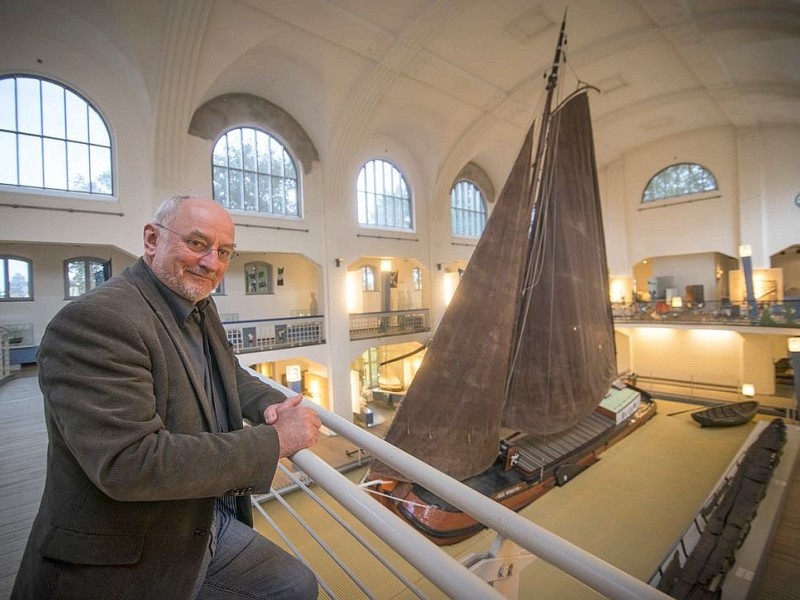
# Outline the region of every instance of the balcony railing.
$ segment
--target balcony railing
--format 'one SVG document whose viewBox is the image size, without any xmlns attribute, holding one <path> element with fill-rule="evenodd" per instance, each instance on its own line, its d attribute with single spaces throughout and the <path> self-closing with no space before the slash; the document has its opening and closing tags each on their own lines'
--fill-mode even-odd
<svg viewBox="0 0 800 600">
<path fill-rule="evenodd" d="M 616 303 L 612 304 L 612 312 L 615 323 L 662 323 L 675 324 L 774 327 L 800 328 L 800 301 L 778 302 L 763 302 L 751 307 L 746 303 L 735 303 L 714 301 L 676 306 L 662 302 L 641 302 L 628 304 Z"/>
<path fill-rule="evenodd" d="M 235 354 L 322 344 L 325 343 L 325 328 L 324 316 L 309 316 L 307 317 L 288 317 L 273 319 L 223 322 L 227 335 L 228 340 L 233 346 Z"/>
<path fill-rule="evenodd" d="M 349 321 L 350 340 L 356 340 L 380 337 L 400 335 L 430 331 L 430 318 L 428 309 L 413 309 L 396 311 L 361 313 L 350 313 Z"/>
</svg>

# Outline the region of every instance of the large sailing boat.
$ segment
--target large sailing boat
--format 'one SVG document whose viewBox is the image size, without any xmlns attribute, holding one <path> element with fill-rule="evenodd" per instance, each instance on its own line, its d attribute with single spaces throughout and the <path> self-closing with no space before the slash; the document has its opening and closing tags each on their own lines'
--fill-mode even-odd
<svg viewBox="0 0 800 600">
<path fill-rule="evenodd" d="M 655 413 L 655 404 L 646 393 L 617 380 L 614 332 L 609 303 L 608 277 L 587 88 L 578 89 L 558 106 L 553 107 L 565 39 L 565 23 L 562 24 L 553 65 L 548 76 L 543 113 L 534 145 L 535 124 L 530 127 L 508 178 L 453 297 L 387 433 L 385 440 L 516 511 L 555 486 L 566 482 L 596 460 L 600 452 L 641 425 Z M 464 539 L 484 528 L 479 522 L 376 459 L 366 476 L 380 500 L 442 546 Z"/>
</svg>

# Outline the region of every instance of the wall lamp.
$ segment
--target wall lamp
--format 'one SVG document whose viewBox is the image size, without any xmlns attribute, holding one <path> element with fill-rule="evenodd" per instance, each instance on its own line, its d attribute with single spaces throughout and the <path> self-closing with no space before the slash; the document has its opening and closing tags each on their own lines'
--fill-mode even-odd
<svg viewBox="0 0 800 600">
<path fill-rule="evenodd" d="M 338 257 L 334 259 L 335 265 L 337 268 L 342 266 L 341 265 L 343 264 L 344 260 L 344 258 L 340 257 Z"/>
</svg>

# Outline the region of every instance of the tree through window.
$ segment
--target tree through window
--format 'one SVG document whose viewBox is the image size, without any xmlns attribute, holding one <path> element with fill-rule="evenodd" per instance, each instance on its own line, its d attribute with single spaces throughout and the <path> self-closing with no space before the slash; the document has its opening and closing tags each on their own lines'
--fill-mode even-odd
<svg viewBox="0 0 800 600">
<path fill-rule="evenodd" d="M 252 128 L 243 127 L 230 130 L 219 139 L 214 147 L 212 159 L 213 194 L 215 200 L 229 210 L 273 216 L 300 217 L 300 205 L 298 197 L 298 175 L 294 161 L 282 143 L 264 131 Z"/>
<path fill-rule="evenodd" d="M 717 181 L 713 174 L 701 165 L 694 163 L 682 163 L 669 166 L 655 174 L 648 183 L 643 193 L 642 202 L 647 202 L 693 194 L 718 190 Z"/>
<path fill-rule="evenodd" d="M 64 285 L 66 298 L 75 298 L 100 285 L 111 277 L 111 262 L 97 258 L 87 257 L 80 257 L 64 260 Z"/>
</svg>

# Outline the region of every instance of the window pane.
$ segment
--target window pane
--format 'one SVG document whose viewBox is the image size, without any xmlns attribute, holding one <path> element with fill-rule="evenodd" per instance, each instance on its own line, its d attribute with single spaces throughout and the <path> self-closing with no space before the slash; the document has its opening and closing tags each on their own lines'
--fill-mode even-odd
<svg viewBox="0 0 800 600">
<path fill-rule="evenodd" d="M 381 160 L 373 160 L 364 165 L 359 174 L 357 181 L 357 197 L 359 213 L 359 222 L 365 224 L 405 229 L 411 229 L 413 225 L 409 190 L 402 173 L 389 162 Z"/>
<path fill-rule="evenodd" d="M 242 158 L 241 151 L 242 137 L 240 128 L 227 133 L 228 155 L 229 167 L 240 169 L 242 168 Z"/>
<path fill-rule="evenodd" d="M 270 173 L 273 175 L 279 176 L 283 175 L 283 148 L 276 140 L 272 139 L 270 141 Z"/>
<path fill-rule="evenodd" d="M 272 189 L 272 212 L 276 214 L 284 214 L 284 191 L 283 180 L 279 177 L 271 177 Z"/>
<path fill-rule="evenodd" d="M 30 287 L 30 274 L 29 263 L 25 261 L 13 259 L 8 259 L 8 266 L 9 292 L 9 298 L 31 298 Z"/>
<path fill-rule="evenodd" d="M 98 112 L 77 94 L 57 83 L 30 77 L 11 76 L 0 80 L 0 126 L 11 130 L 0 134 L 0 183 L 60 190 L 108 194 L 113 194 L 113 179 L 110 137 L 105 123 Z M 74 142 L 89 142 L 90 130 L 95 146 L 90 152 L 88 146 Z"/>
<path fill-rule="evenodd" d="M 19 135 L 20 184 L 26 186 L 43 187 L 42 161 L 42 138 L 26 135 Z"/>
<path fill-rule="evenodd" d="M 90 192 L 89 154 L 87 145 L 78 143 L 68 142 L 67 146 L 68 174 L 68 183 L 70 191 L 79 191 Z"/>
<path fill-rule="evenodd" d="M 213 190 L 214 198 L 224 207 L 228 207 L 228 169 L 214 166 L 213 169 Z"/>
<path fill-rule="evenodd" d="M 43 132 L 45 136 L 54 137 L 64 139 L 66 135 L 65 132 L 65 109 L 64 90 L 62 87 L 47 81 L 42 81 L 42 108 Z"/>
<path fill-rule="evenodd" d="M 258 208 L 259 212 L 270 213 L 272 209 L 272 189 L 271 180 L 272 178 L 266 175 L 259 175 L 259 204 Z"/>
<path fill-rule="evenodd" d="M 8 297 L 8 291 L 6 285 L 7 280 L 6 265 L 6 259 L 0 259 L 0 299 L 4 299 Z"/>
<path fill-rule="evenodd" d="M 72 92 L 66 91 L 67 140 L 76 141 L 88 142 L 88 125 L 87 104 L 80 98 Z"/>
<path fill-rule="evenodd" d="M 243 177 L 243 191 L 244 189 L 243 206 L 244 210 L 252 212 L 257 210 L 257 191 L 256 187 L 257 185 L 254 173 L 250 172 L 244 172 Z"/>
<path fill-rule="evenodd" d="M 714 175 L 701 165 L 694 163 L 683 163 L 670 166 L 657 173 L 648 183 L 642 195 L 642 201 L 646 202 L 685 195 L 717 190 L 718 186 Z"/>
<path fill-rule="evenodd" d="M 283 161 L 284 173 L 287 178 L 295 179 L 296 181 L 297 176 L 294 163 L 288 153 L 284 151 L 283 154 Z"/>
<path fill-rule="evenodd" d="M 212 171 L 214 178 L 214 198 L 225 206 L 226 198 L 220 182 L 227 176 L 227 208 L 273 215 L 299 216 L 298 188 L 295 168 L 289 154 L 280 142 L 265 132 L 252 128 L 238 128 L 227 132 L 216 145 L 212 159 Z M 294 176 L 286 179 L 284 172 Z M 222 139 L 226 140 L 227 150 L 222 143 Z"/>
<path fill-rule="evenodd" d="M 235 210 L 242 210 L 242 198 L 243 194 L 242 189 L 242 171 L 230 170 L 229 175 L 229 208 Z"/>
<path fill-rule="evenodd" d="M 92 289 L 103 283 L 106 279 L 105 263 L 96 261 L 91 261 L 90 264 L 91 271 L 91 275 L 89 289 Z"/>
<path fill-rule="evenodd" d="M 108 130 L 103 120 L 97 112 L 92 108 L 88 106 L 89 132 L 90 142 L 97 145 L 110 147 L 110 140 Z"/>
<path fill-rule="evenodd" d="M 453 235 L 472 237 L 479 237 L 484 230 L 486 219 L 486 211 L 482 193 L 478 187 L 471 182 L 464 180 L 456 183 L 451 191 L 451 231 Z"/>
<path fill-rule="evenodd" d="M 0 183 L 14 185 L 18 185 L 17 174 L 17 158 L 16 135 L 12 133 L 0 132 Z"/>
<path fill-rule="evenodd" d="M 39 80 L 27 78 L 17 78 L 17 88 L 18 100 L 17 104 L 18 116 L 18 131 L 33 134 L 41 134 L 41 110 L 40 87 Z"/>
<path fill-rule="evenodd" d="M 242 128 L 242 135 L 243 154 L 242 163 L 243 170 L 256 171 L 256 158 L 255 135 L 255 131 L 250 128 Z"/>
<path fill-rule="evenodd" d="M 67 266 L 68 280 L 68 297 L 78 297 L 86 291 L 86 279 L 85 262 L 81 260 L 77 261 L 70 261 Z"/>
<path fill-rule="evenodd" d="M 91 184 L 91 192 L 101 194 L 112 194 L 113 190 L 113 185 L 111 174 L 111 157 L 110 148 L 91 146 L 90 151 L 92 181 Z"/>
<path fill-rule="evenodd" d="M 44 139 L 44 186 L 48 188 L 66 190 L 67 186 L 66 163 L 66 143 L 62 140 Z"/>
<path fill-rule="evenodd" d="M 214 148 L 212 159 L 212 165 L 218 166 L 227 167 L 227 136 L 224 136 L 219 139 Z"/>
<path fill-rule="evenodd" d="M 270 136 L 261 131 L 256 131 L 257 159 L 257 170 L 262 174 L 268 174 L 270 171 Z"/>
<path fill-rule="evenodd" d="M 297 199 L 297 181 L 294 179 L 286 179 L 284 181 L 286 188 L 285 196 L 286 200 L 286 214 L 300 217 L 299 205 Z"/>
<path fill-rule="evenodd" d="M 0 129 L 17 131 L 16 120 L 15 83 L 15 78 L 10 78 L 0 79 Z"/>
</svg>

